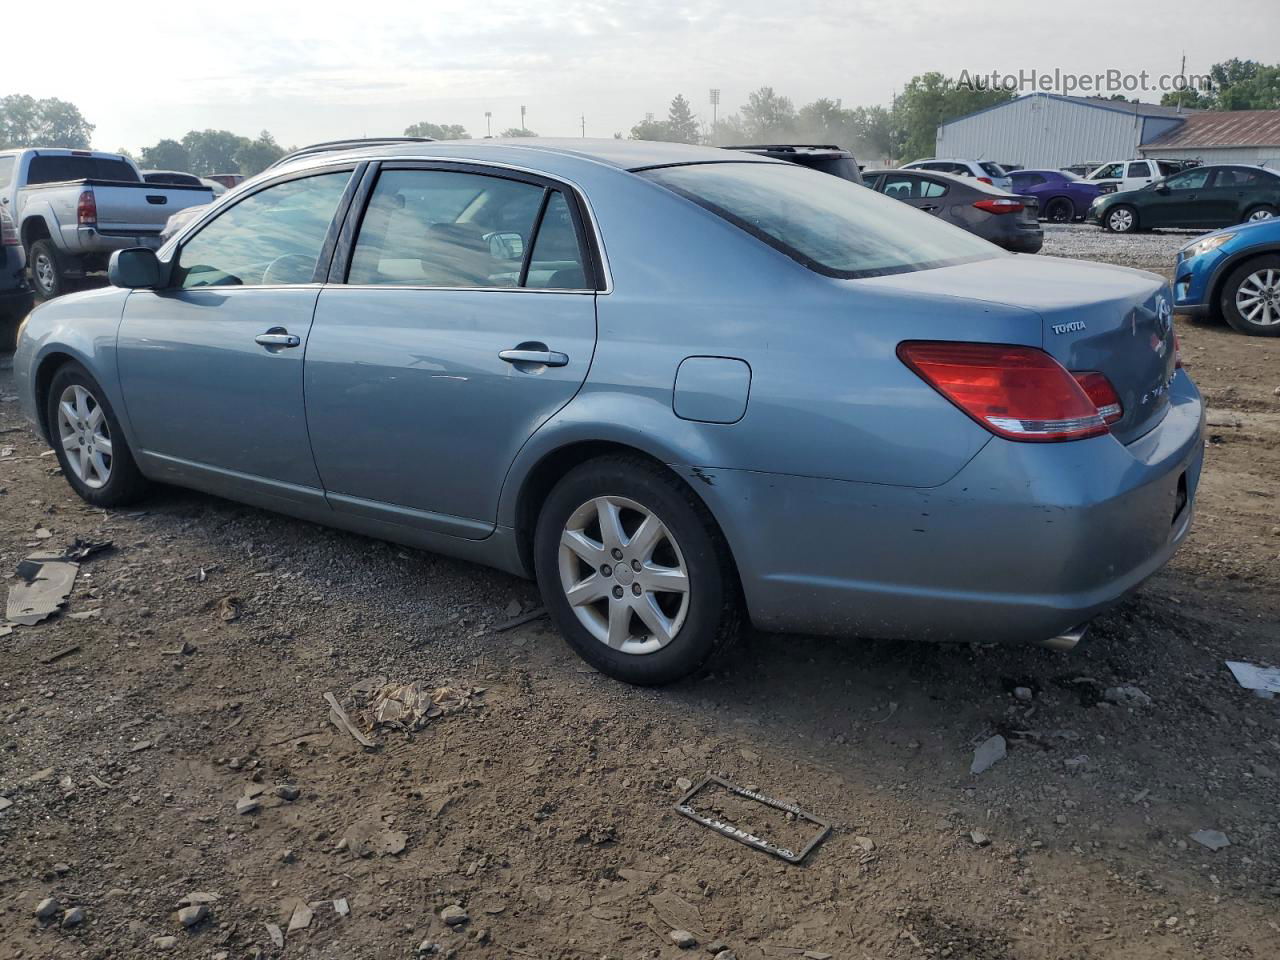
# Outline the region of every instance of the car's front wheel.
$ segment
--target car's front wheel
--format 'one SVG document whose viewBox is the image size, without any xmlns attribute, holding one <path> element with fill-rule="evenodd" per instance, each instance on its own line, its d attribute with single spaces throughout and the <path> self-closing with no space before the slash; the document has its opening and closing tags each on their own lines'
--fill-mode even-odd
<svg viewBox="0 0 1280 960">
<path fill-rule="evenodd" d="M 1055 223 L 1070 223 L 1075 215 L 1074 207 L 1071 201 L 1065 198 L 1056 198 L 1049 203 L 1046 211 L 1046 219 Z"/>
<path fill-rule="evenodd" d="M 1132 206 L 1121 205 L 1113 208 L 1108 212 L 1105 218 L 1105 226 L 1109 231 L 1117 233 L 1130 233 L 1136 231 L 1138 224 L 1137 212 Z"/>
<path fill-rule="evenodd" d="M 81 365 L 70 362 L 59 368 L 53 377 L 46 399 L 46 415 L 50 440 L 64 475 L 71 487 L 81 498 L 98 507 L 118 507 L 134 502 L 147 492 L 149 484 L 138 469 L 112 409 L 101 387 Z"/>
<path fill-rule="evenodd" d="M 1280 336 L 1280 256 L 1271 255 L 1254 258 L 1241 265 L 1230 274 L 1223 286 L 1220 303 L 1223 316 L 1234 329 L 1245 334 L 1265 336 Z"/>
<path fill-rule="evenodd" d="M 551 618 L 574 651 L 600 671 L 627 683 L 660 686 L 703 671 L 737 636 L 739 615 L 737 579 L 726 546 L 708 511 L 680 479 L 663 468 L 640 457 L 621 455 L 590 460 L 569 472 L 554 488 L 541 509 L 534 541 L 535 566 L 540 589 Z"/>
</svg>

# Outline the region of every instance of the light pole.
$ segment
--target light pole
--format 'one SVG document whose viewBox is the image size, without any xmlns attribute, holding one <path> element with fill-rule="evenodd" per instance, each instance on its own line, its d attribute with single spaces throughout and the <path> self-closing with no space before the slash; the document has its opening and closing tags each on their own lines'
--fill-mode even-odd
<svg viewBox="0 0 1280 960">
<path fill-rule="evenodd" d="M 526 130 L 526 105 L 521 105 L 520 108 L 521 124 L 521 128 L 522 132 Z"/>
<path fill-rule="evenodd" d="M 491 123 L 492 111 L 485 111 L 484 115 L 486 120 L 486 137 L 492 137 L 491 128 Z"/>
<path fill-rule="evenodd" d="M 721 88 L 711 88 L 709 92 L 709 100 L 713 110 L 712 135 L 713 142 L 716 135 L 718 107 L 720 100 Z"/>
</svg>

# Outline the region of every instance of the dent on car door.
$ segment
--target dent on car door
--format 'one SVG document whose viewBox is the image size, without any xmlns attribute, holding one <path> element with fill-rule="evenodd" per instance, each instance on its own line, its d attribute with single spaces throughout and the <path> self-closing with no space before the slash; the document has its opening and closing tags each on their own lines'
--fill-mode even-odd
<svg viewBox="0 0 1280 960">
<path fill-rule="evenodd" d="M 504 474 L 529 436 L 574 396 L 584 379 L 595 347 L 595 275 L 575 197 L 567 188 L 518 174 L 468 169 L 425 169 L 410 166 L 382 168 L 372 186 L 359 228 L 335 282 L 322 291 L 307 352 L 306 403 L 314 455 L 330 505 L 336 510 L 445 535 L 479 540 L 493 531 Z"/>
<path fill-rule="evenodd" d="M 245 196 L 184 241 L 172 260 L 169 286 L 160 290 L 134 290 L 127 299 L 118 338 L 119 369 L 125 402 L 139 456 L 154 474 L 222 492 L 323 502 L 307 435 L 302 395 L 304 350 L 320 286 L 317 282 L 335 238 L 334 215 L 343 205 L 352 170 L 341 170 L 280 181 Z"/>
</svg>

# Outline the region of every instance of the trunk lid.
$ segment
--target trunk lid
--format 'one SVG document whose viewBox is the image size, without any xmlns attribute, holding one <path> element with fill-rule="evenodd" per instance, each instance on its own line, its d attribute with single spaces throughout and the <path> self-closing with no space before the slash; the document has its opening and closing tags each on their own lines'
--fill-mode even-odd
<svg viewBox="0 0 1280 960">
<path fill-rule="evenodd" d="M 1123 443 L 1131 442 L 1155 427 L 1169 409 L 1168 389 L 1175 370 L 1172 300 L 1166 281 L 1153 274 L 1117 266 L 1026 255 L 1017 255 L 863 281 L 910 292 L 1005 304 L 1029 310 L 1040 318 L 1041 347 L 1072 372 L 1098 371 L 1107 377 L 1122 402 L 1123 416 L 1110 426 L 1113 434 Z M 955 340 L 966 340 L 965 331 L 956 330 Z"/>
</svg>

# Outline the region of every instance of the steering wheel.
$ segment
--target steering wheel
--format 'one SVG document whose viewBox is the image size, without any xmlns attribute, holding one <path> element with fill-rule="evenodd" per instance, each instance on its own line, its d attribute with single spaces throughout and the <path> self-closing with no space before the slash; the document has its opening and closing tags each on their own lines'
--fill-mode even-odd
<svg viewBox="0 0 1280 960">
<path fill-rule="evenodd" d="M 283 255 L 273 260 L 264 271 L 262 281 L 263 285 L 278 284 L 292 284 L 309 283 L 313 279 L 317 259 L 303 254 L 292 253 Z"/>
</svg>

